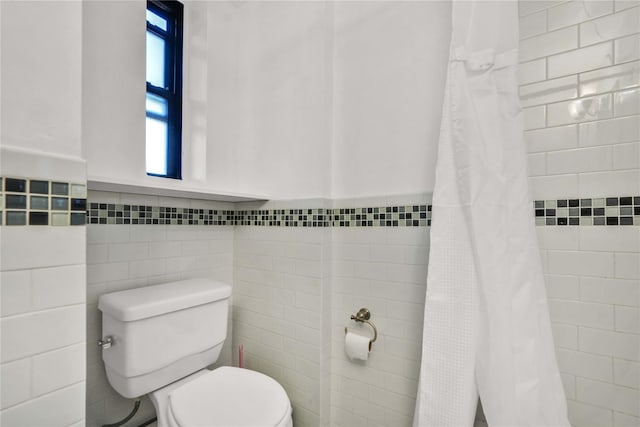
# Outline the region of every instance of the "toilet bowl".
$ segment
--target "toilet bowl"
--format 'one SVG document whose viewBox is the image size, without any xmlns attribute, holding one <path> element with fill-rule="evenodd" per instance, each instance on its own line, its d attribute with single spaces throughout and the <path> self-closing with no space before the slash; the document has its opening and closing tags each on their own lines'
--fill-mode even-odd
<svg viewBox="0 0 640 427">
<path fill-rule="evenodd" d="M 201 426 L 214 427 L 242 426 L 251 427 L 292 427 L 291 408 L 286 392 L 275 380 L 263 374 L 245 369 L 229 367 L 221 367 L 212 371 L 204 370 L 196 373 L 175 384 L 151 393 L 149 397 L 156 408 L 158 419 L 158 424 L 173 427 Z"/>
<path fill-rule="evenodd" d="M 156 410 L 159 427 L 227 427 L 234 426 L 257 427 L 292 427 L 292 411 L 289 399 L 283 387 L 267 375 L 241 368 L 221 367 L 211 371 L 205 368 L 215 362 L 218 358 L 227 335 L 228 303 L 231 293 L 230 285 L 204 279 L 191 279 L 101 295 L 98 304 L 103 320 L 102 356 L 108 380 L 112 387 L 121 395 L 128 398 L 135 398 L 148 394 Z"/>
</svg>

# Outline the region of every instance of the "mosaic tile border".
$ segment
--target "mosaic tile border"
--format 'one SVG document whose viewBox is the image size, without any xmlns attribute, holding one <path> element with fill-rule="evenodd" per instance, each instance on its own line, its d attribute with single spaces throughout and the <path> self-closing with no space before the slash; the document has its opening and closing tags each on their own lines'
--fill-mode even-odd
<svg viewBox="0 0 640 427">
<path fill-rule="evenodd" d="M 534 202 L 534 208 L 536 225 L 543 226 L 618 226 L 640 225 L 640 196 L 621 196 L 613 197 L 570 199 L 540 200 Z"/>
<path fill-rule="evenodd" d="M 148 225 L 204 225 L 227 226 L 309 227 L 422 227 L 431 225 L 432 215 L 432 205 L 426 204 L 349 208 L 335 208 L 240 210 L 199 209 L 125 204 L 87 203 L 87 188 L 85 184 L 59 181 L 24 178 L 5 177 L 0 179 L 0 225 L 51 225 L 55 226 L 97 224 Z M 539 200 L 532 202 L 537 226 L 640 226 L 640 196 L 615 196 L 594 198 Z"/>
<path fill-rule="evenodd" d="M 87 212 L 87 224 L 120 224 L 143 225 L 235 225 L 235 210 L 217 210 L 151 206 L 122 204 L 91 203 Z"/>
<path fill-rule="evenodd" d="M 72 226 L 85 225 L 85 221 L 87 205 L 87 188 L 85 184 L 74 183 L 57 180 L 51 180 L 24 178 L 5 177 L 0 179 L 0 225 L 15 226 L 22 226 L 26 225 L 35 226 Z"/>
</svg>

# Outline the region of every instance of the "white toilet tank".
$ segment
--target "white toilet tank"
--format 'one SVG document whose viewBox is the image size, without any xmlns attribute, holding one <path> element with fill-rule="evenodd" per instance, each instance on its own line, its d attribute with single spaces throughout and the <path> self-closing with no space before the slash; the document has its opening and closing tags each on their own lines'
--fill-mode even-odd
<svg viewBox="0 0 640 427">
<path fill-rule="evenodd" d="M 98 307 L 102 312 L 102 325 L 103 337 L 111 337 L 112 345 L 102 351 L 108 379 L 113 388 L 124 397 L 131 398 L 140 396 L 162 387 L 205 367 L 216 361 L 226 337 L 229 298 L 231 294 L 231 287 L 226 284 L 206 279 L 190 279 L 107 294 L 100 296 Z"/>
</svg>

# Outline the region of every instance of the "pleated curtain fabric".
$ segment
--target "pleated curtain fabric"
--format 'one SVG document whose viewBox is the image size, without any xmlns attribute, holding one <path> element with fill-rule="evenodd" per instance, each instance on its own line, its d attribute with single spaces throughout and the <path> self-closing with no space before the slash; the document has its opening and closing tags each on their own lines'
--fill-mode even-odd
<svg viewBox="0 0 640 427">
<path fill-rule="evenodd" d="M 490 427 L 568 426 L 566 402 L 555 356 L 527 173 L 527 164 L 517 78 L 518 48 L 518 13 L 516 1 L 454 1 L 452 7 L 452 38 L 436 170 L 420 378 L 413 426 L 473 426 L 479 396 Z"/>
</svg>

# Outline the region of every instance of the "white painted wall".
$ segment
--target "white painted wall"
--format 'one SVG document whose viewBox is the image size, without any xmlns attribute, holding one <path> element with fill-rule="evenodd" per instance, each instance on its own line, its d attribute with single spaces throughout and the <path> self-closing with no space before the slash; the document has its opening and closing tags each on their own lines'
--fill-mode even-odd
<svg viewBox="0 0 640 427">
<path fill-rule="evenodd" d="M 1 35 L 0 61 L 2 65 L 0 103 L 1 117 L 0 138 L 3 146 L 14 146 L 49 153 L 80 157 L 81 151 L 80 125 L 81 119 L 81 84 L 82 6 L 80 2 L 16 1 L 1 1 Z"/>
<path fill-rule="evenodd" d="M 449 2 L 430 1 L 426 2 L 337 2 L 335 6 L 335 63 L 334 114 L 335 126 L 333 146 L 332 198 L 366 197 L 396 194 L 416 194 L 433 190 L 434 170 L 449 47 L 451 6 Z"/>
<path fill-rule="evenodd" d="M 264 194 L 273 199 L 311 198 L 328 196 L 330 175 L 332 72 L 332 4 L 328 2 L 212 2 L 209 6 L 209 24 L 208 33 L 210 53 L 208 72 L 208 163 L 218 182 L 225 182 L 227 187 L 258 194 Z"/>
</svg>

